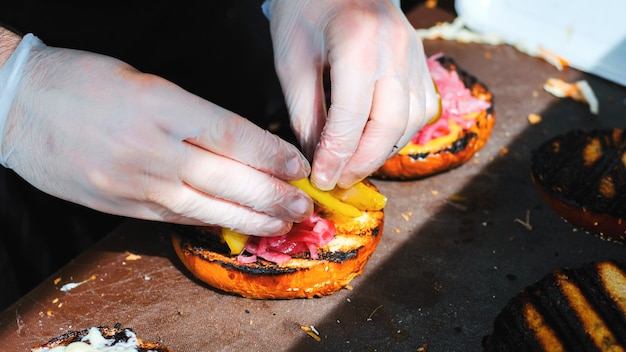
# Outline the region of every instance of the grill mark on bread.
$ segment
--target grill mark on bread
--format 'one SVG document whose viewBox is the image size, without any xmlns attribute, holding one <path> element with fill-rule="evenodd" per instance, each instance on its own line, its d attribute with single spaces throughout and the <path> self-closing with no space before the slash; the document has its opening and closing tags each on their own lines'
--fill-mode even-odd
<svg viewBox="0 0 626 352">
<path fill-rule="evenodd" d="M 557 352 L 565 350 L 554 330 L 550 326 L 541 313 L 537 310 L 535 306 L 531 304 L 525 304 L 522 309 L 522 315 L 526 320 L 526 322 L 531 330 L 536 335 L 538 344 L 545 350 L 549 348 L 553 351 Z"/>
<path fill-rule="evenodd" d="M 495 319 L 493 333 L 484 338 L 483 345 L 486 351 L 534 350 L 541 351 L 549 350 L 582 351 L 625 351 L 626 336 L 626 264 L 610 260 L 605 262 L 591 263 L 576 269 L 561 268 L 551 273 L 532 285 L 527 287 L 511 299 Z"/>
</svg>

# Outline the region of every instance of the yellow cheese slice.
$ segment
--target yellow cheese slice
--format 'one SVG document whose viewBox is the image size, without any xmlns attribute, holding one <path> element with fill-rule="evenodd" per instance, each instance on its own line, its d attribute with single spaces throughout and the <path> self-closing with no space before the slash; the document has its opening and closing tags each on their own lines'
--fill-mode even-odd
<svg viewBox="0 0 626 352">
<path fill-rule="evenodd" d="M 459 125 L 452 120 L 449 120 L 450 133 L 446 135 L 433 139 L 422 145 L 415 144 L 410 142 L 397 153 L 400 154 L 407 155 L 420 154 L 424 154 L 432 152 L 436 152 L 451 144 L 458 139 L 462 129 Z"/>
</svg>

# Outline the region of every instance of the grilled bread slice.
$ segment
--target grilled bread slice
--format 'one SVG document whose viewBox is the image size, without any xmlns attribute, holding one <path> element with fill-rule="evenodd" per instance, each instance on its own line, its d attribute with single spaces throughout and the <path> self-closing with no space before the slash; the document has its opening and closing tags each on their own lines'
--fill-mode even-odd
<svg viewBox="0 0 626 352">
<path fill-rule="evenodd" d="M 626 130 L 619 128 L 586 131 L 576 130 L 553 137 L 532 151 L 531 160 L 531 178 L 541 195 L 560 216 L 569 223 L 603 239 L 623 243 L 626 239 Z"/>
<path fill-rule="evenodd" d="M 599 262 L 590 263 L 576 269 L 562 268 L 554 271 L 532 285 L 527 287 L 511 299 L 495 319 L 492 333 L 482 340 L 485 352 L 505 351 L 626 351 L 626 263 L 613 260 Z"/>
<path fill-rule="evenodd" d="M 333 239 L 316 248 L 316 259 L 309 253 L 301 253 L 293 256 L 286 262 L 280 264 L 259 258 L 252 262 L 242 263 L 225 242 L 218 227 L 174 226 L 172 233 L 173 246 L 180 260 L 195 277 L 217 289 L 248 298 L 261 299 L 287 299 L 319 297 L 331 294 L 347 286 L 350 281 L 362 273 L 366 264 L 376 249 L 382 237 L 384 222 L 384 210 L 363 210 L 358 217 L 348 217 L 329 210 L 316 204 L 315 214 L 333 223 L 336 231 Z M 368 187 L 375 188 L 372 184 L 368 182 Z"/>
</svg>

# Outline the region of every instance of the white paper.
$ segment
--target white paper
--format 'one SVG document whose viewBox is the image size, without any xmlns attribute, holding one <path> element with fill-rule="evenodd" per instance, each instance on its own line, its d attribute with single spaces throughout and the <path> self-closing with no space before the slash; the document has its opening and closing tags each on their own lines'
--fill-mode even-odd
<svg viewBox="0 0 626 352">
<path fill-rule="evenodd" d="M 626 86 L 626 0 L 600 0 L 596 1 L 584 0 L 456 0 L 455 5 L 457 13 L 471 30 L 484 34 L 491 33 L 503 37 L 507 43 L 514 45 L 522 44 L 543 47 L 568 61 L 571 67 L 594 74 L 622 85 Z"/>
</svg>

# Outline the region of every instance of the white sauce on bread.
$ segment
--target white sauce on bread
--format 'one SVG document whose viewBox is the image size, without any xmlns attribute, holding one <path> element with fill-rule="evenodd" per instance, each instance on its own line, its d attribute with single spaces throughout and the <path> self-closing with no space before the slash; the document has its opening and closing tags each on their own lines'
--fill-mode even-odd
<svg viewBox="0 0 626 352">
<path fill-rule="evenodd" d="M 30 352 L 98 352 L 102 351 L 129 352 L 137 352 L 139 343 L 139 342 L 134 332 L 125 329 L 125 333 L 128 338 L 128 341 L 117 341 L 113 338 L 106 339 L 97 327 L 93 327 L 89 329 L 89 333 L 79 341 L 73 342 L 66 346 L 60 346 L 50 349 L 46 348 L 34 349 Z"/>
</svg>

